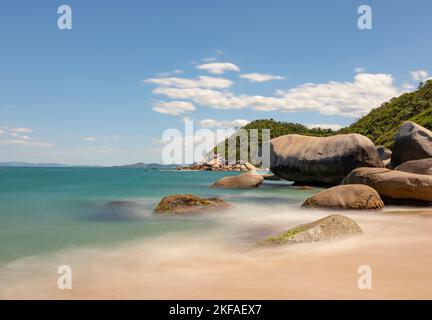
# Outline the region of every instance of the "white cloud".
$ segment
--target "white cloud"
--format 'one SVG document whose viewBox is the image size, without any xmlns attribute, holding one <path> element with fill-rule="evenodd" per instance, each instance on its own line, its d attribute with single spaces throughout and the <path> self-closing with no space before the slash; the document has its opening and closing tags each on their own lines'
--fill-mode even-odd
<svg viewBox="0 0 432 320">
<path fill-rule="evenodd" d="M 401 90 L 394 86 L 392 76 L 387 74 L 357 74 L 352 82 L 332 82 L 318 84 L 308 83 L 286 91 L 278 90 L 276 96 L 267 96 L 235 95 L 231 92 L 197 88 L 191 88 L 183 89 L 179 88 L 159 87 L 152 91 L 156 94 L 163 95 L 173 99 L 179 99 L 190 100 L 196 104 L 217 109 L 240 109 L 248 107 L 258 111 L 281 111 L 288 112 L 313 111 L 328 115 L 339 115 L 349 117 L 358 117 L 364 115 L 372 109 L 379 106 L 384 102 L 400 94 Z"/>
<path fill-rule="evenodd" d="M 32 133 L 34 129 L 26 128 L 1 127 L 0 132 L 1 137 L 0 144 L 12 145 L 27 146 L 52 146 L 55 144 L 48 142 L 38 141 L 32 138 L 27 134 L 23 133 Z"/>
<path fill-rule="evenodd" d="M 361 67 L 357 67 L 353 70 L 357 73 L 363 73 L 365 70 L 365 68 Z"/>
<path fill-rule="evenodd" d="M 217 61 L 217 58 L 215 57 L 209 57 L 207 58 L 203 58 L 202 61 L 208 63 L 208 62 L 212 62 Z"/>
<path fill-rule="evenodd" d="M 47 142 L 31 141 L 28 139 L 23 139 L 18 138 L 14 139 L 0 140 L 0 144 L 15 145 L 34 146 L 42 146 L 49 147 L 54 146 L 54 144 Z"/>
<path fill-rule="evenodd" d="M 97 138 L 95 137 L 90 136 L 88 137 L 84 137 L 83 140 L 89 142 L 93 142 L 97 140 Z"/>
<path fill-rule="evenodd" d="M 240 68 L 234 64 L 230 63 L 220 63 L 214 62 L 216 63 L 210 63 L 198 65 L 197 68 L 201 70 L 204 70 L 212 74 L 223 74 L 223 73 L 228 71 L 239 72 Z"/>
<path fill-rule="evenodd" d="M 308 124 L 307 127 L 311 129 L 315 128 L 330 129 L 336 131 L 342 128 L 343 128 L 343 126 L 338 124 Z"/>
<path fill-rule="evenodd" d="M 33 131 L 33 129 L 27 128 L 13 128 L 9 131 L 17 133 L 32 133 Z"/>
<path fill-rule="evenodd" d="M 203 128 L 238 128 L 243 127 L 249 123 L 250 121 L 243 119 L 238 119 L 230 121 L 220 121 L 212 119 L 204 119 L 199 121 L 199 126 Z"/>
<path fill-rule="evenodd" d="M 428 73 L 426 70 L 413 70 L 415 71 L 410 71 L 410 74 L 413 80 L 416 81 L 425 81 L 431 79 L 432 79 L 432 78 Z"/>
<path fill-rule="evenodd" d="M 119 140 L 121 139 L 120 136 L 105 136 L 104 139 L 109 140 Z"/>
<path fill-rule="evenodd" d="M 322 114 L 331 115 L 341 115 L 349 117 L 358 117 L 364 115 L 372 109 L 379 106 L 384 102 L 400 94 L 400 90 L 394 86 L 392 76 L 388 74 L 357 74 L 354 78 L 354 82 L 337 82 L 333 81 L 321 84 L 305 84 L 295 88 L 291 89 L 284 93 L 280 94 L 285 104 L 279 109 L 283 111 L 317 111 Z"/>
<path fill-rule="evenodd" d="M 195 107 L 191 102 L 179 101 L 172 101 L 168 102 L 158 102 L 153 106 L 153 110 L 160 113 L 165 114 L 175 115 L 179 115 L 183 113 L 191 112 L 195 111 Z"/>
<path fill-rule="evenodd" d="M 244 74 L 240 75 L 240 78 L 243 78 L 248 80 L 252 82 L 257 82 L 259 83 L 274 80 L 282 80 L 286 79 L 284 77 L 270 74 L 255 73 L 251 73 L 249 74 Z"/>
<path fill-rule="evenodd" d="M 167 87 L 184 88 L 200 88 L 219 89 L 223 89 L 231 87 L 234 83 L 232 81 L 227 79 L 214 77 L 204 76 L 200 76 L 196 79 L 191 79 L 175 77 L 156 78 L 152 78 L 143 80 L 145 82 Z"/>
<path fill-rule="evenodd" d="M 215 90 L 206 89 L 198 88 L 193 88 L 183 89 L 177 88 L 159 87 L 155 89 L 154 88 L 153 93 L 166 96 L 172 99 L 186 99 L 191 100 L 195 103 L 200 105 L 205 106 L 211 107 L 217 109 L 240 109 L 246 107 L 245 101 L 229 92 L 223 92 Z"/>
</svg>

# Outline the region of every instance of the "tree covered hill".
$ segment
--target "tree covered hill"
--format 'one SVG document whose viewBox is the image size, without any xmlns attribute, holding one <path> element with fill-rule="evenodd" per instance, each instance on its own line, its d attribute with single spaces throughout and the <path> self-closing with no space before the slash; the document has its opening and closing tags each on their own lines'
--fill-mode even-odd
<svg viewBox="0 0 432 320">
<path fill-rule="evenodd" d="M 405 121 L 409 120 L 415 122 L 420 125 L 432 130 L 432 79 L 424 83 L 420 84 L 418 90 L 410 93 L 406 93 L 383 104 L 379 107 L 371 110 L 367 115 L 361 118 L 349 126 L 336 131 L 329 129 L 316 128 L 312 129 L 308 128 L 302 124 L 276 121 L 272 119 L 256 120 L 250 123 L 243 128 L 248 130 L 253 129 L 258 129 L 260 133 L 262 129 L 271 129 L 271 138 L 289 134 L 297 134 L 315 136 L 327 136 L 344 133 L 358 133 L 367 136 L 377 145 L 383 145 L 391 149 L 395 135 L 400 125 Z"/>
<path fill-rule="evenodd" d="M 383 145 L 391 149 L 397 130 L 404 121 L 410 120 L 431 130 L 432 128 L 432 79 L 427 82 L 419 84 L 419 89 L 413 92 L 404 94 L 385 103 L 381 106 L 372 110 L 368 114 L 349 126 L 338 131 L 337 133 L 359 133 L 369 137 L 376 145 Z"/>
</svg>

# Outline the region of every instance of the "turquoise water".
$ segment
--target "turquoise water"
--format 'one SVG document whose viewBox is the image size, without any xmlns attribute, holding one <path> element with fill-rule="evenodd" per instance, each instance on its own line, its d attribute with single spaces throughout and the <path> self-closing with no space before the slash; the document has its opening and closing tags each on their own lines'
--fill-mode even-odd
<svg viewBox="0 0 432 320">
<path fill-rule="evenodd" d="M 68 248 L 84 247 L 91 245 L 104 246 L 172 232 L 191 232 L 207 227 L 211 227 L 218 222 L 206 217 L 189 219 L 182 217 L 160 217 L 153 214 L 152 209 L 163 196 L 179 193 L 191 193 L 203 196 L 219 196 L 235 203 L 247 202 L 267 206 L 278 201 L 288 204 L 297 204 L 311 192 L 293 192 L 292 188 L 283 186 L 265 185 L 255 190 L 231 190 L 208 188 L 212 183 L 221 177 L 234 174 L 225 172 L 147 171 L 129 168 L 6 168 L 0 171 L 0 265 L 22 257 L 40 255 Z M 106 207 L 109 201 L 134 201 L 129 205 L 122 207 Z"/>
</svg>

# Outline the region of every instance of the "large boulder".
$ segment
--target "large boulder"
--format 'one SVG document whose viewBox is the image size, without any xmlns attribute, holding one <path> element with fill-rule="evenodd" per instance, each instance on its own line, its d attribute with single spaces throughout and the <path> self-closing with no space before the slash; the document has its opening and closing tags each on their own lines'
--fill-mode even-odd
<svg viewBox="0 0 432 320">
<path fill-rule="evenodd" d="M 314 208 L 328 208 L 351 209 L 380 209 L 384 207 L 384 204 L 377 191 L 370 187 L 365 185 L 340 185 L 322 191 L 306 200 L 302 205 L 303 207 Z"/>
<path fill-rule="evenodd" d="M 297 182 L 331 184 L 339 184 L 347 174 L 357 167 L 383 167 L 383 164 L 375 147 L 371 140 L 366 137 L 359 134 L 344 134 L 327 137 L 315 137 L 293 134 L 289 135 L 281 136 L 270 141 L 270 170 L 276 175 L 283 179 Z"/>
<path fill-rule="evenodd" d="M 257 187 L 261 184 L 264 179 L 262 175 L 256 174 L 249 172 L 234 176 L 225 177 L 215 182 L 211 187 L 232 188 L 253 188 Z"/>
<path fill-rule="evenodd" d="M 377 191 L 380 195 L 382 197 L 393 199 L 408 199 L 424 201 L 432 201 L 432 176 L 404 172 L 395 170 L 391 170 L 384 168 L 357 168 L 350 173 L 343 181 L 342 184 L 362 184 L 370 186 Z"/>
<path fill-rule="evenodd" d="M 428 158 L 432 158 L 432 132 L 424 127 L 420 126 L 413 122 L 407 121 L 401 125 L 395 139 L 391 161 L 392 166 L 396 167 L 407 161 L 423 159 Z"/>
<path fill-rule="evenodd" d="M 197 196 L 190 194 L 177 194 L 164 197 L 158 204 L 154 210 L 156 213 L 163 214 L 189 214 L 196 213 L 213 211 L 230 208 L 231 204 L 228 203 L 221 199 L 217 198 L 201 198 Z"/>
<path fill-rule="evenodd" d="M 384 161 L 390 159 L 392 154 L 392 151 L 383 146 L 379 146 L 375 149 L 377 149 L 378 153 L 380 159 Z"/>
<path fill-rule="evenodd" d="M 432 158 L 426 158 L 428 159 L 414 160 L 408 161 L 403 163 L 397 167 L 396 166 L 395 170 L 407 172 L 411 173 L 428 175 L 432 175 Z"/>
<path fill-rule="evenodd" d="M 307 242 L 326 241 L 341 239 L 363 234 L 361 229 L 355 221 L 345 216 L 339 215 L 331 215 L 311 223 L 300 225 L 278 235 L 267 238 L 258 242 L 256 246 L 270 246 L 294 244 Z"/>
</svg>

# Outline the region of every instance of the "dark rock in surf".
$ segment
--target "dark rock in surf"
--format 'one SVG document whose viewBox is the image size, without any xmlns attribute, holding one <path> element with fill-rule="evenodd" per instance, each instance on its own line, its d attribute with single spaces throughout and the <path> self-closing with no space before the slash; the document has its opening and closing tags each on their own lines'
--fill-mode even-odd
<svg viewBox="0 0 432 320">
<path fill-rule="evenodd" d="M 157 205 L 154 211 L 159 214 L 191 214 L 216 211 L 232 207 L 232 205 L 219 198 L 201 198 L 197 196 L 190 194 L 177 194 L 164 197 Z"/>
</svg>

